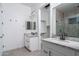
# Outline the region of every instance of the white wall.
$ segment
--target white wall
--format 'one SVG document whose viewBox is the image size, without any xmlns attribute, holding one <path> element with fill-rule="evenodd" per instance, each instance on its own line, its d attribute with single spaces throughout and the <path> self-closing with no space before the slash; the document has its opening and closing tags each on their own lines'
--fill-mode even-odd
<svg viewBox="0 0 79 59">
<path fill-rule="evenodd" d="M 25 37 L 23 37 L 25 30 L 24 26 L 26 25 L 24 24 L 25 22 L 23 21 L 28 20 L 29 20 L 30 12 L 31 14 L 31 9 L 28 7 L 20 4 L 14 3 L 4 3 L 3 5 L 2 3 L 4 14 L 3 12 L 4 16 L 3 15 L 4 19 L 4 35 L 5 33 L 4 41 L 4 45 L 5 45 L 4 49 L 5 51 L 13 49 L 19 48 L 24 46 L 24 39 L 23 38 Z M 10 21 L 11 18 L 12 21 Z M 16 20 L 17 20 L 17 21 L 16 22 Z"/>
</svg>

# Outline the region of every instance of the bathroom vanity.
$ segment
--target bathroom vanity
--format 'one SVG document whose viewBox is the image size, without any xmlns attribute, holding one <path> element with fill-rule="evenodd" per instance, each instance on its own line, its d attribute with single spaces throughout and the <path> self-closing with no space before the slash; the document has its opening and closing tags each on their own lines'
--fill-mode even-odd
<svg viewBox="0 0 79 59">
<path fill-rule="evenodd" d="M 43 39 L 42 42 L 42 53 L 43 51 L 44 55 L 49 56 L 79 56 L 79 42 L 76 42 L 68 40 L 60 40 L 56 38 L 46 38 L 48 39 Z"/>
<path fill-rule="evenodd" d="M 33 51 L 38 50 L 38 36 L 29 35 L 28 37 L 25 33 L 24 43 L 25 49 L 26 47 L 29 51 Z"/>
</svg>

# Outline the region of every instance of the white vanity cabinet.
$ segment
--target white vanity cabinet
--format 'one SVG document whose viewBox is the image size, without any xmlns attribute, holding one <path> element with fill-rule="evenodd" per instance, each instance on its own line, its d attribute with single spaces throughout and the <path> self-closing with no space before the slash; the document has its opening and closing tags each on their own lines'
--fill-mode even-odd
<svg viewBox="0 0 79 59">
<path fill-rule="evenodd" d="M 26 44 L 24 44 L 26 48 L 30 50 L 31 51 L 39 50 L 38 49 L 38 45 L 39 47 L 38 42 L 38 37 L 26 37 L 24 43 Z"/>
<path fill-rule="evenodd" d="M 44 53 L 45 51 L 44 51 L 45 49 L 49 56 L 79 56 L 79 51 L 76 50 L 65 46 L 59 45 L 58 44 L 45 41 L 42 40 L 42 49 Z M 46 48 L 46 46 L 47 46 L 47 47 Z M 45 53 L 45 54 L 46 54 L 47 53 Z"/>
</svg>

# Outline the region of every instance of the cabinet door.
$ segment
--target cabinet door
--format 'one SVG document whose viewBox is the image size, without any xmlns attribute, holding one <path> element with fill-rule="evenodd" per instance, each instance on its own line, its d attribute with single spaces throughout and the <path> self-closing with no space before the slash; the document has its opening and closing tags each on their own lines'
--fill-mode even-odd
<svg viewBox="0 0 79 59">
<path fill-rule="evenodd" d="M 39 49 L 38 46 L 39 48 L 38 41 L 38 37 L 34 37 L 30 38 L 30 43 L 29 44 L 31 52 L 32 51 L 38 50 Z"/>
<path fill-rule="evenodd" d="M 45 43 L 47 42 L 42 42 L 42 47 L 41 45 L 42 52 L 41 53 L 45 56 L 49 56 L 49 48 L 47 44 Z"/>
<path fill-rule="evenodd" d="M 62 56 L 64 55 L 60 53 L 55 50 L 54 47 L 56 47 L 56 45 L 54 45 L 48 42 L 43 41 L 42 44 L 42 49 L 46 50 L 47 51 L 49 56 Z M 45 51 L 44 50 L 44 52 L 45 52 Z"/>
<path fill-rule="evenodd" d="M 51 49 L 52 49 L 61 53 L 66 56 L 74 56 L 75 55 L 75 51 L 70 48 L 59 45 L 54 44 L 50 44 Z"/>
<path fill-rule="evenodd" d="M 50 48 L 49 55 L 50 56 L 65 56 L 63 54 L 55 50 L 51 49 Z"/>
<path fill-rule="evenodd" d="M 76 56 L 79 56 L 79 51 L 74 52 L 76 53 Z"/>
<path fill-rule="evenodd" d="M 43 44 L 42 49 L 42 54 L 46 56 L 49 56 L 49 49 L 45 46 Z"/>
</svg>

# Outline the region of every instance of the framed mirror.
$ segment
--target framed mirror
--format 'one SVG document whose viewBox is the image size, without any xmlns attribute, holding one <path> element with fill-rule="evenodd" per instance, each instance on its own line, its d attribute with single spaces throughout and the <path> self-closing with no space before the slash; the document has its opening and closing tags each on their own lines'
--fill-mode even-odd
<svg viewBox="0 0 79 59">
<path fill-rule="evenodd" d="M 25 22 L 26 30 L 36 30 L 36 22 L 27 21 Z"/>
<path fill-rule="evenodd" d="M 36 30 L 36 22 L 33 22 L 33 30 Z"/>
<path fill-rule="evenodd" d="M 32 22 L 28 21 L 26 23 L 26 28 L 27 30 L 31 30 L 31 23 Z"/>
</svg>

